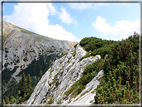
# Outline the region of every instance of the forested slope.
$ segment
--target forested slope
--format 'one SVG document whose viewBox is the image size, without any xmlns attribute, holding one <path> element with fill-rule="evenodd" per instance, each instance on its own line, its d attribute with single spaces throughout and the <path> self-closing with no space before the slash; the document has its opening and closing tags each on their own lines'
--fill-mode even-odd
<svg viewBox="0 0 142 107">
<path fill-rule="evenodd" d="M 103 65 L 104 76 L 100 81 L 100 83 L 96 90 L 96 96 L 94 97 L 95 101 L 95 104 L 138 104 L 139 102 L 139 37 L 138 35 L 134 35 L 132 36 L 131 36 L 125 40 L 119 41 L 108 41 L 99 39 L 94 37 L 88 38 L 84 38 L 80 43 L 80 45 L 84 47 L 85 50 L 91 53 L 91 55 L 95 55 L 100 54 L 102 58 L 106 59 Z M 92 69 L 91 66 L 90 69 Z M 89 69 L 88 72 L 90 71 Z"/>
</svg>

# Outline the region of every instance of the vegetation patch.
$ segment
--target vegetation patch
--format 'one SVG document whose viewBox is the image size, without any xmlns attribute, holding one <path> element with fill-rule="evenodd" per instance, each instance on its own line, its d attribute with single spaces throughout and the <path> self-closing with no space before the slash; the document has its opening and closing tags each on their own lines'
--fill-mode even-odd
<svg viewBox="0 0 142 107">
<path fill-rule="evenodd" d="M 76 48 L 72 54 L 73 58 L 74 57 L 76 53 Z"/>
<path fill-rule="evenodd" d="M 90 82 L 94 77 L 95 76 L 96 76 L 98 72 L 102 69 L 103 69 L 103 67 L 104 61 L 102 59 L 98 59 L 98 61 L 94 62 L 94 63 L 89 65 L 85 68 L 83 72 L 83 76 L 76 82 L 74 83 L 70 89 L 65 92 L 65 93 L 68 97 L 69 94 L 71 94 L 71 98 L 73 98 L 77 96 L 79 94 L 80 94 L 83 89 L 85 89 L 86 84 Z"/>
<path fill-rule="evenodd" d="M 55 86 L 56 84 L 56 88 L 57 86 L 58 88 L 59 82 L 56 82 Z"/>
<path fill-rule="evenodd" d="M 59 58 L 61 58 L 69 53 L 66 53 L 64 54 Z"/>
<path fill-rule="evenodd" d="M 54 70 L 50 70 L 49 78 L 50 78 L 53 71 Z"/>
<path fill-rule="evenodd" d="M 50 83 L 49 86 L 52 86 L 53 84 L 54 83 Z"/>
<path fill-rule="evenodd" d="M 39 35 L 35 33 L 27 30 L 23 28 L 17 26 L 10 23 L 12 25 L 14 26 L 12 27 L 18 28 L 23 32 L 31 34 Z"/>
<path fill-rule="evenodd" d="M 96 90 L 94 90 L 90 93 L 94 94 Z"/>
<path fill-rule="evenodd" d="M 73 101 L 73 102 L 77 101 L 80 97 L 78 97 L 78 98 Z"/>
<path fill-rule="evenodd" d="M 57 104 L 61 104 L 62 99 L 60 99 L 57 103 Z"/>
<path fill-rule="evenodd" d="M 96 90 L 95 103 L 96 104 L 138 104 L 139 102 L 139 36 L 134 35 L 129 37 L 127 38 L 129 39 L 124 40 L 113 46 L 105 61 L 103 68 L 104 72 L 104 79 L 102 79 Z"/>
<path fill-rule="evenodd" d="M 7 68 L 2 71 L 2 75 L 3 79 L 2 80 L 3 84 L 7 84 L 10 79 L 12 74 L 16 71 L 19 66 L 15 66 L 13 70 L 11 72 L 10 69 Z M 8 64 L 7 62 L 6 64 Z"/>
<path fill-rule="evenodd" d="M 52 97 L 49 97 L 49 100 L 47 104 L 52 104 L 54 102 Z"/>
<path fill-rule="evenodd" d="M 90 103 L 93 103 L 94 101 L 95 100 L 91 100 Z"/>
<path fill-rule="evenodd" d="M 104 55 L 109 53 L 111 48 L 114 44 L 118 43 L 118 41 L 107 40 L 103 40 L 99 38 L 93 37 L 85 37 L 87 38 L 83 38 L 80 42 L 80 45 L 88 52 L 92 51 L 91 52 L 91 55 L 94 56 L 99 54 L 99 56 L 100 54 L 103 59 L 104 57 Z"/>
<path fill-rule="evenodd" d="M 81 96 L 82 96 L 89 92 L 87 89 L 86 91 L 81 94 Z"/>
<path fill-rule="evenodd" d="M 50 60 L 55 61 L 57 57 L 58 59 L 60 56 L 55 55 L 57 54 L 54 54 L 50 55 L 40 55 L 37 61 L 35 58 L 29 65 L 28 67 L 21 71 L 18 75 L 19 76 L 21 76 L 24 71 L 25 75 L 30 74 L 31 76 L 35 76 L 39 75 L 40 70 L 42 70 L 43 74 L 44 76 L 44 74 L 47 70 L 48 69 L 53 65 Z"/>
<path fill-rule="evenodd" d="M 80 43 L 78 43 L 74 45 L 74 48 L 76 48 L 76 46 Z"/>
</svg>

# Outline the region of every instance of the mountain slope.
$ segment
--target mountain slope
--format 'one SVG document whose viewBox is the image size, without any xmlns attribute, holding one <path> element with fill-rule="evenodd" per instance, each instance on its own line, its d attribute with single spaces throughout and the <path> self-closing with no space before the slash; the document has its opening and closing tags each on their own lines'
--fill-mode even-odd
<svg viewBox="0 0 142 107">
<path fill-rule="evenodd" d="M 54 62 L 53 66 L 49 68 L 38 83 L 30 97 L 24 104 L 28 105 L 35 104 L 41 104 L 46 105 L 50 104 L 53 105 L 60 104 L 61 106 L 66 105 L 64 106 L 79 105 L 104 104 L 140 104 L 139 99 L 139 90 L 140 92 L 139 85 L 139 63 L 138 65 L 139 57 L 139 34 L 134 34 L 134 35 L 125 40 L 119 41 L 109 41 L 100 39 L 95 37 L 87 38 L 82 39 L 80 43 L 69 51 L 68 54 L 59 59 Z"/>
<path fill-rule="evenodd" d="M 54 39 L 44 36 L 40 35 L 16 26 L 8 22 L 3 21 L 3 48 L 2 46 L 3 53 L 3 66 L 2 70 L 3 92 L 4 96 L 6 96 L 8 95 L 12 85 L 17 84 L 21 78 L 21 75 L 23 72 L 27 74 L 31 74 L 31 77 L 34 79 L 35 76 L 35 83 L 33 83 L 33 87 L 38 81 L 40 69 L 41 71 L 42 69 L 43 75 L 47 69 L 51 66 L 54 61 L 64 54 L 68 52 L 68 51 L 75 43 L 63 40 L 58 40 Z M 33 66 L 35 68 L 32 70 Z M 7 93 L 4 92 L 8 91 L 7 92 Z"/>
<path fill-rule="evenodd" d="M 71 103 L 76 99 L 74 98 L 69 98 L 71 97 L 66 95 L 66 91 L 71 88 L 74 83 L 81 78 L 84 68 L 90 64 L 91 64 L 101 58 L 100 55 L 98 55 L 94 57 L 90 57 L 86 58 L 81 61 L 78 60 L 83 57 L 86 53 L 80 45 L 76 45 L 78 46 L 75 49 L 73 46 L 72 50 L 71 48 L 67 55 L 65 55 L 61 58 L 55 61 L 52 67 L 47 70 L 49 71 L 46 72 L 38 83 L 26 104 L 30 105 L 31 104 L 44 104 L 49 103 L 52 98 L 53 102 L 53 104 L 65 103 L 65 104 L 70 102 Z M 99 83 L 100 82 L 96 81 L 97 85 L 96 83 L 94 87 L 94 85 L 90 83 L 90 85 L 87 90 L 94 90 Z M 94 98 L 93 96 L 93 99 L 89 99 L 91 100 L 95 99 Z M 102 71 L 101 75 L 103 73 Z M 101 76 L 98 78 L 99 79 Z M 92 95 L 94 96 L 94 94 Z"/>
</svg>

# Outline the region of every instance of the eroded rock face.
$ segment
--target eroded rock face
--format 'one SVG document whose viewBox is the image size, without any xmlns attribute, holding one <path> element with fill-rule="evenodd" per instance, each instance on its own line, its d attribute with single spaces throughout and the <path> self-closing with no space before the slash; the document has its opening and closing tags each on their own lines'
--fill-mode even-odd
<svg viewBox="0 0 142 107">
<path fill-rule="evenodd" d="M 75 48 L 74 47 L 69 50 L 68 54 L 59 59 L 55 61 L 52 67 L 48 69 L 48 71 L 43 75 L 41 79 L 38 83 L 30 97 L 26 103 L 26 104 L 30 105 L 31 104 L 45 104 L 50 100 L 47 98 L 51 98 L 51 96 L 53 100 L 53 104 L 57 104 L 58 101 L 61 101 L 61 104 L 73 104 L 74 99 L 70 99 L 70 101 L 69 102 L 69 96 L 66 96 L 64 93 L 82 76 L 83 71 L 85 67 L 101 58 L 100 55 L 96 55 L 95 57 L 89 57 L 80 61 L 78 60 L 86 54 L 86 53 L 80 45 L 76 45 L 78 46 Z M 91 82 L 86 85 L 86 90 L 91 89 L 92 86 L 92 90 L 97 87 L 97 86 L 99 83 L 96 78 L 97 78 L 96 76 Z M 80 103 L 86 99 L 84 97 L 84 100 L 79 99 Z M 102 72 L 100 77 L 97 75 L 98 76 L 98 80 L 103 74 Z M 73 53 L 75 52 L 75 54 L 73 57 Z M 68 99 L 68 100 L 65 100 L 65 98 Z"/>
<path fill-rule="evenodd" d="M 19 75 L 18 74 L 23 70 L 27 68 L 32 62 L 36 60 L 37 62 L 40 58 L 40 55 L 45 56 L 45 55 L 50 58 L 53 56 L 54 56 L 53 60 L 51 61 L 53 62 L 62 55 L 68 52 L 71 48 L 75 43 L 70 42 L 68 41 L 62 40 L 58 40 L 50 38 L 46 36 L 44 36 L 37 34 L 34 33 L 18 27 L 8 22 L 3 21 L 3 40 L 2 42 L 3 46 L 1 49 L 3 54 L 2 54 L 3 56 L 0 55 L 0 59 L 3 58 L 3 64 L 2 62 L 3 67 L 4 68 L 0 69 L 0 72 L 5 70 L 7 68 L 10 75 L 10 77 L 8 77 L 8 82 L 4 83 L 3 84 L 3 94 L 8 90 L 10 85 L 13 81 L 12 80 L 14 77 L 14 81 L 16 85 L 22 77 Z M 44 60 L 44 63 L 48 63 L 48 61 Z M 4 76 L 3 79 L 4 80 L 5 80 Z M 70 44 L 72 43 L 72 46 Z M 16 69 L 16 70 L 13 69 L 17 68 Z M 39 75 L 34 75 L 37 76 Z M 1 26 L 0 28 L 1 30 Z M 1 63 L 1 59 L 0 61 Z"/>
<path fill-rule="evenodd" d="M 4 20 L 3 25 L 3 62 L 3 70 L 6 68 L 10 69 L 11 71 L 13 70 L 15 66 L 19 66 L 16 71 L 12 76 L 13 77 L 17 80 L 16 78 L 16 74 L 17 76 L 21 70 L 27 68 L 30 63 L 35 59 L 38 60 L 39 56 L 46 53 L 48 55 L 54 54 L 55 55 L 60 56 L 63 54 L 68 52 L 71 47 L 69 42 L 64 40 L 58 40 L 54 39 L 44 36 L 39 35 L 26 30 L 23 30 L 8 22 L 5 22 Z M 4 66 L 7 65 L 6 67 Z M 0 28 L 1 30 L 1 26 Z"/>
</svg>

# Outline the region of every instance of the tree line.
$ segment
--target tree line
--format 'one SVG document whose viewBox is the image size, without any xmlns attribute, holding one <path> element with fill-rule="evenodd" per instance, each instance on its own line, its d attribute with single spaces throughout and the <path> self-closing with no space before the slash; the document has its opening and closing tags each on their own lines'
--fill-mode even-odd
<svg viewBox="0 0 142 107">
<path fill-rule="evenodd" d="M 26 77 L 24 73 L 23 72 L 22 77 L 19 83 L 18 84 L 17 90 L 16 88 L 17 93 L 16 97 L 12 96 L 9 97 L 11 98 L 7 97 L 5 98 L 7 99 L 3 99 L 3 104 L 11 104 L 15 103 L 19 104 L 27 100 L 28 100 L 28 99 L 33 91 L 35 87 L 32 87 L 31 84 L 32 80 L 31 82 L 31 78 L 30 74 L 27 75 L 27 79 Z M 43 75 L 42 70 L 40 70 L 40 80 Z"/>
</svg>

